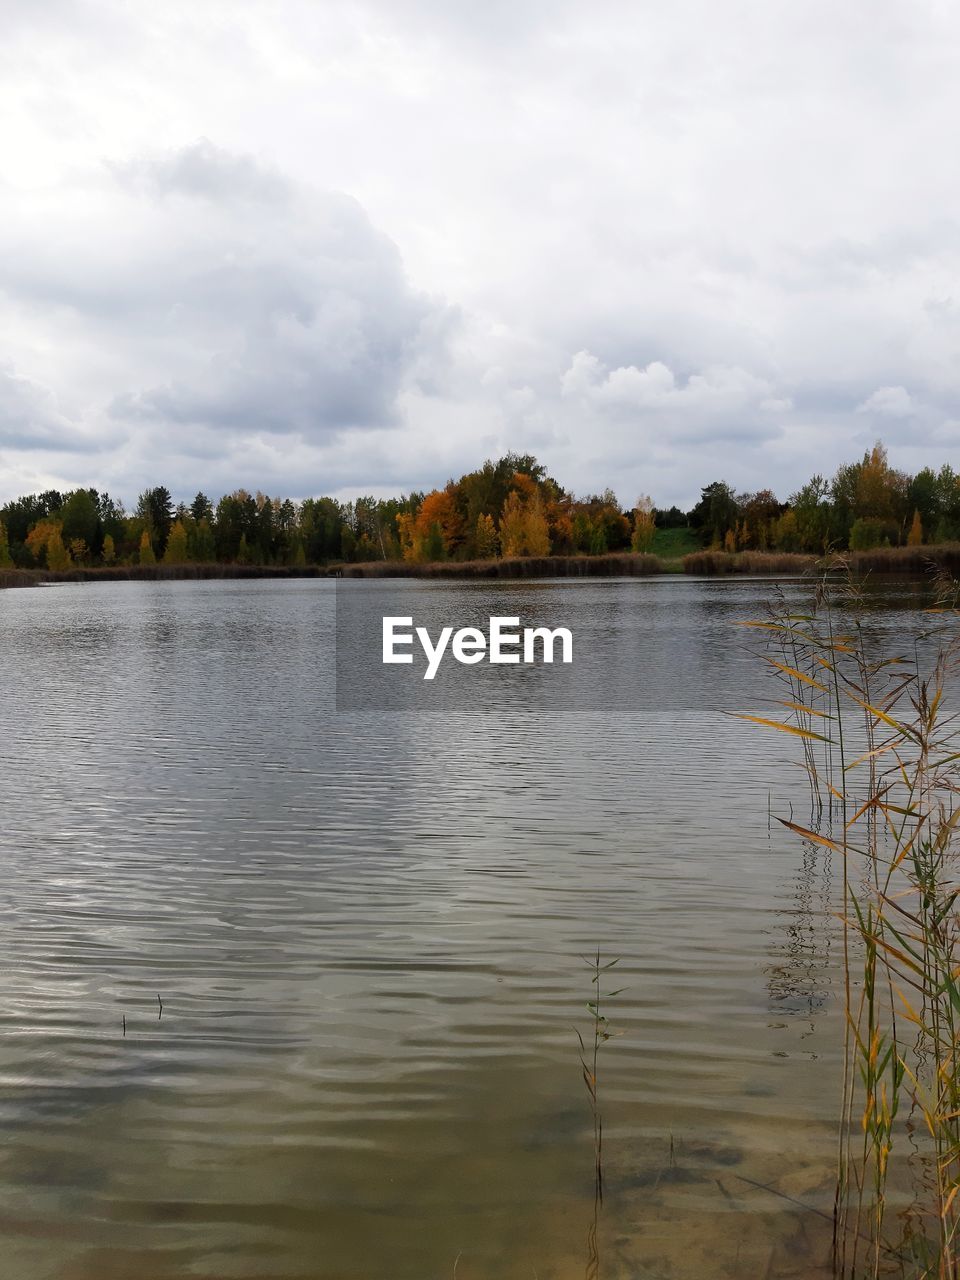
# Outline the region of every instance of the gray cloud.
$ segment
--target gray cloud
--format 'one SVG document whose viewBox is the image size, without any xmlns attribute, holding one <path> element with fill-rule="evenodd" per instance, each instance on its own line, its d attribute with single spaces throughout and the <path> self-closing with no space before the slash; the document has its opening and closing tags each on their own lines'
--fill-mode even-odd
<svg viewBox="0 0 960 1280">
<path fill-rule="evenodd" d="M 160 198 L 170 195 L 178 195 L 232 205 L 239 201 L 279 205 L 295 196 L 290 182 L 278 172 L 247 155 L 235 155 L 220 148 L 204 138 L 190 145 L 153 156 L 144 156 L 121 162 L 107 162 L 106 166 L 121 183 Z"/>
<path fill-rule="evenodd" d="M 107 167 L 113 179 L 93 189 L 93 207 L 77 218 L 65 208 L 38 229 L 37 251 L 4 254 L 0 282 L 43 324 L 54 307 L 67 341 L 87 341 L 93 335 L 119 349 L 118 390 L 99 407 L 115 422 L 139 431 L 185 427 L 222 430 L 220 448 L 234 449 L 245 434 L 283 434 L 313 446 L 342 431 L 397 425 L 396 397 L 407 378 L 439 377 L 452 313 L 409 286 L 395 244 L 375 229 L 355 199 L 297 185 L 247 156 L 235 156 L 204 140 L 186 148 Z M 23 426 L 19 445 L 45 447 L 53 432 L 37 415 L 32 429 Z M 73 229 L 55 250 L 49 246 L 52 226 L 70 221 Z M 24 215 L 20 250 L 30 244 Z"/>
<path fill-rule="evenodd" d="M 54 393 L 48 388 L 20 375 L 11 366 L 0 366 L 0 450 L 46 450 L 81 453 L 95 451 L 102 446 L 97 439 L 86 435 L 60 411 Z"/>
</svg>

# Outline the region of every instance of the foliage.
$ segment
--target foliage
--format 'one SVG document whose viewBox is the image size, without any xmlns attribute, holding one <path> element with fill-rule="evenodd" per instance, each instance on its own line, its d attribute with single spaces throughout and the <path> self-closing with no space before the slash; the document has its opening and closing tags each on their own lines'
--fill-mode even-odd
<svg viewBox="0 0 960 1280">
<path fill-rule="evenodd" d="M 897 545 L 897 527 L 890 519 L 876 516 L 861 516 L 856 519 L 851 528 L 849 538 L 849 549 L 853 551 L 869 550 L 877 547 Z"/>
<path fill-rule="evenodd" d="M 163 484 L 143 490 L 131 515 L 109 494 L 92 489 L 25 495 L 0 507 L 10 559 L 15 567 L 50 566 L 48 543 L 56 526 L 67 556 L 87 564 L 138 564 L 145 531 L 154 555 L 169 563 L 239 563 L 260 566 L 303 566 L 341 562 L 465 563 L 477 560 L 611 554 L 629 549 L 677 558 L 699 548 L 730 557 L 770 553 L 814 555 L 847 548 L 860 553 L 960 539 L 960 478 L 949 465 L 924 469 L 911 478 L 892 468 L 879 441 L 860 460 L 840 466 L 831 482 L 818 473 L 782 503 L 769 488 L 740 495 L 723 479 L 705 485 L 692 511 L 659 508 L 645 495 L 626 513 L 612 490 L 577 497 L 563 488 L 532 455 L 511 452 L 433 490 L 386 498 L 365 495 L 348 502 L 325 496 L 294 501 L 240 488 L 214 502 L 203 491 L 177 506 Z M 171 561 L 167 555 L 169 538 L 175 538 Z"/>
</svg>

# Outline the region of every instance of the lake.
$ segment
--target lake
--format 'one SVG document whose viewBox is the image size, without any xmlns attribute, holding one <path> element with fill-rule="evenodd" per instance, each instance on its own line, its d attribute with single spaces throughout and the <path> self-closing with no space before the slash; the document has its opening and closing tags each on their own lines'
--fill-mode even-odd
<svg viewBox="0 0 960 1280">
<path fill-rule="evenodd" d="M 603 977 L 612 1034 L 600 1055 L 605 1193 L 596 1236 L 602 1277 L 815 1276 L 828 1256 L 839 1067 L 838 924 L 829 917 L 836 881 L 829 855 L 780 830 L 768 814 L 810 813 L 793 742 L 724 714 L 763 710 L 774 691 L 737 620 L 761 616 L 773 584 L 675 578 L 464 584 L 408 581 L 364 584 L 387 605 L 506 614 L 534 607 L 574 630 L 603 618 L 621 653 L 622 706 L 604 690 L 575 704 L 543 697 L 515 677 L 489 682 L 483 699 L 433 712 L 337 708 L 334 677 L 335 585 L 331 580 L 93 584 L 1 592 L 3 892 L 0 902 L 0 1165 L 4 1274 L 22 1280 L 267 1277 L 272 1280 L 578 1278 L 590 1266 L 594 1204 L 592 1120 L 574 1030 L 591 1037 L 592 952 L 619 963 Z"/>
</svg>

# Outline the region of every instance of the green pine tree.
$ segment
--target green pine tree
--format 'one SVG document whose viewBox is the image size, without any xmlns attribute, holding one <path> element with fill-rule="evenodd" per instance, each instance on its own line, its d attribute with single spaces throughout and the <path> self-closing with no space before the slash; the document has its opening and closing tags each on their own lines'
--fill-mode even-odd
<svg viewBox="0 0 960 1280">
<path fill-rule="evenodd" d="M 9 549 L 9 543 L 7 531 L 4 524 L 0 521 L 0 568 L 9 568 L 13 566 L 13 562 Z"/>
</svg>

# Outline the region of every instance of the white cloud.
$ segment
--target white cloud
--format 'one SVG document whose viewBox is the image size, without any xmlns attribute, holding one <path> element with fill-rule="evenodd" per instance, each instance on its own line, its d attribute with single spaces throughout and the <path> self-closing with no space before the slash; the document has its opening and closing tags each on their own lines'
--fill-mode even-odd
<svg viewBox="0 0 960 1280">
<path fill-rule="evenodd" d="M 661 361 L 653 361 L 643 367 L 632 365 L 610 369 L 592 353 L 583 350 L 576 354 L 560 380 L 562 396 L 576 397 L 596 407 L 620 413 L 654 412 L 688 420 L 688 430 L 694 430 L 698 422 L 714 421 L 718 417 L 758 410 L 787 409 L 790 401 L 771 399 L 769 383 L 738 367 L 716 366 L 681 379 Z"/>
<path fill-rule="evenodd" d="M 889 418 L 903 418 L 911 416 L 916 412 L 916 408 L 908 391 L 903 386 L 883 386 L 878 388 L 865 400 L 857 406 L 857 413 L 870 413 Z"/>
</svg>

